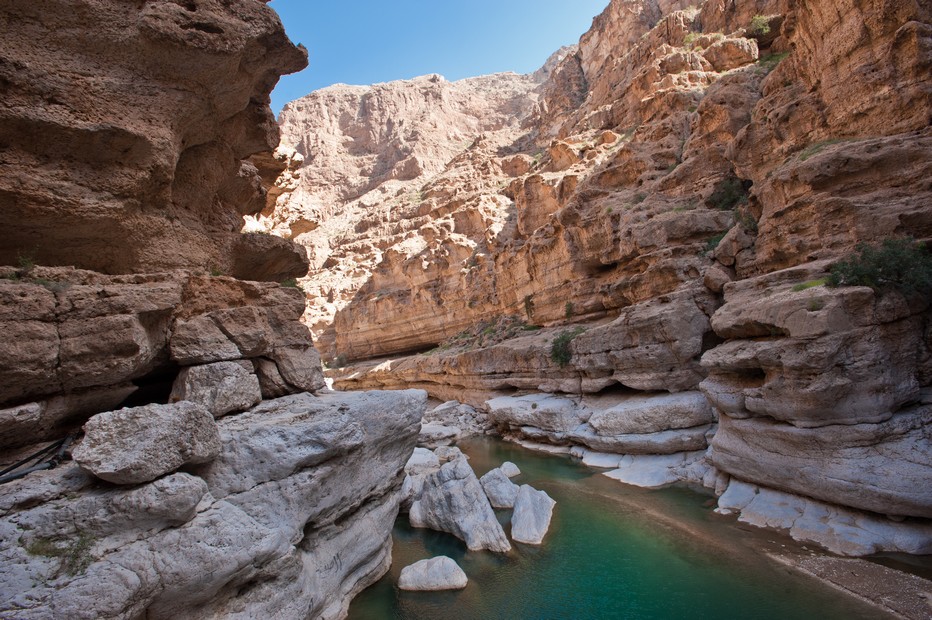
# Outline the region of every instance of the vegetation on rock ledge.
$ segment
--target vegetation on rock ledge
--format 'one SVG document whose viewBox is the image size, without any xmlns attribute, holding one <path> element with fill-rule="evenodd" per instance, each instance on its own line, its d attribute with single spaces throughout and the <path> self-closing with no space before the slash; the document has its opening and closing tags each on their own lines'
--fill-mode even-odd
<svg viewBox="0 0 932 620">
<path fill-rule="evenodd" d="M 856 246 L 856 255 L 849 260 L 841 261 L 833 265 L 827 281 L 830 286 L 869 286 L 875 290 L 894 289 L 906 295 L 920 295 L 928 299 L 932 293 L 932 256 L 923 242 L 915 242 L 912 238 L 884 239 L 878 246 L 861 243 Z"/>
</svg>

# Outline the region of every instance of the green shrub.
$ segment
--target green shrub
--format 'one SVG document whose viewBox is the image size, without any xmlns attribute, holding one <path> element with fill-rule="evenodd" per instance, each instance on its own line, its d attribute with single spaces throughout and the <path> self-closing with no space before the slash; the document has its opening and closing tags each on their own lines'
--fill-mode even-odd
<svg viewBox="0 0 932 620">
<path fill-rule="evenodd" d="M 280 284 L 282 287 L 300 289 L 297 280 L 294 278 L 290 278 L 281 282 Z"/>
<path fill-rule="evenodd" d="M 27 273 L 31 271 L 36 265 L 35 259 L 32 253 L 17 253 L 17 264 L 21 271 Z"/>
<path fill-rule="evenodd" d="M 724 231 L 710 238 L 706 243 L 704 249 L 704 254 L 709 255 L 716 249 L 722 240 L 726 235 L 728 231 Z"/>
<path fill-rule="evenodd" d="M 575 315 L 574 314 L 574 304 L 571 302 L 566 302 L 565 307 L 565 316 L 566 318 L 570 318 Z"/>
<path fill-rule="evenodd" d="M 770 20 L 767 16 L 761 15 L 755 15 L 752 19 L 747 32 L 753 36 L 762 36 L 770 33 Z"/>
<path fill-rule="evenodd" d="M 830 286 L 868 286 L 877 291 L 893 289 L 907 295 L 920 295 L 927 298 L 932 294 L 932 257 L 925 245 L 910 238 L 892 238 L 883 240 L 878 246 L 861 243 L 856 246 L 856 255 L 848 260 L 840 261 L 832 266 L 830 275 L 827 280 Z"/>
<path fill-rule="evenodd" d="M 770 54 L 763 56 L 761 56 L 758 61 L 758 65 L 764 69 L 768 73 L 774 69 L 777 65 L 789 55 L 789 52 L 784 52 L 780 53 Z M 785 84 L 786 87 L 791 84 Z"/>
<path fill-rule="evenodd" d="M 79 532 L 76 537 L 67 541 L 48 538 L 37 538 L 26 546 L 27 553 L 34 556 L 40 556 L 60 559 L 60 564 L 57 574 L 65 574 L 72 576 L 83 574 L 94 559 L 90 552 L 94 539 L 88 534 Z"/>
<path fill-rule="evenodd" d="M 580 327 L 562 331 L 554 340 L 551 345 L 551 359 L 562 367 L 566 366 L 571 361 L 572 357 L 571 343 L 573 339 L 585 330 Z"/>
<path fill-rule="evenodd" d="M 807 310 L 811 312 L 816 312 L 824 308 L 825 303 L 822 299 L 814 298 L 807 301 Z"/>
<path fill-rule="evenodd" d="M 532 315 L 534 311 L 534 306 L 533 295 L 526 295 L 523 300 L 524 308 L 528 321 L 532 320 Z"/>
<path fill-rule="evenodd" d="M 735 176 L 730 176 L 719 182 L 710 196 L 708 202 L 712 207 L 724 211 L 729 211 L 748 201 L 748 191 L 745 187 L 744 182 Z"/>
<path fill-rule="evenodd" d="M 792 292 L 799 292 L 810 288 L 825 285 L 829 279 L 825 278 L 820 279 L 812 280 L 797 284 L 792 287 Z"/>
<path fill-rule="evenodd" d="M 805 161 L 811 157 L 819 153 L 826 148 L 835 144 L 845 141 L 844 139 L 832 139 L 811 144 L 799 152 L 799 161 Z"/>
</svg>

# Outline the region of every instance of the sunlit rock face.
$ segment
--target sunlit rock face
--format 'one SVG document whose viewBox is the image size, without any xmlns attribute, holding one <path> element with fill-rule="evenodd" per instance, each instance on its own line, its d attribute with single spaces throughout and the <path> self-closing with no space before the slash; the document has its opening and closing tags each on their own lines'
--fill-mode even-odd
<svg viewBox="0 0 932 620">
<path fill-rule="evenodd" d="M 867 514 L 850 522 L 864 524 L 883 513 L 925 525 L 932 504 L 911 482 L 930 475 L 924 405 L 932 378 L 927 301 L 892 291 L 825 287 L 822 278 L 859 243 L 894 237 L 932 238 L 931 37 L 932 9 L 920 2 L 830 2 L 812 6 L 778 0 L 743 2 L 612 1 L 575 48 L 563 49 L 534 77 L 498 76 L 449 84 L 432 77 L 368 88 L 323 90 L 293 104 L 284 116 L 279 192 L 254 225 L 307 245 L 312 264 L 306 320 L 319 337 L 324 359 L 359 363 L 333 372 L 338 385 L 351 389 L 417 386 L 442 399 L 459 399 L 489 414 L 501 431 L 517 439 L 650 458 L 678 451 L 691 456 L 666 472 L 724 490 L 729 479 L 810 498 L 834 515 Z M 591 398 L 654 398 L 699 390 L 719 423 L 688 426 L 674 414 L 640 434 L 593 428 Z M 572 423 L 551 429 L 542 410 L 527 419 L 488 404 L 519 390 L 572 395 Z M 847 550 L 927 548 L 921 525 L 916 543 L 900 547 L 860 526 Z M 523 113 L 501 123 L 506 80 Z M 471 126 L 459 125 L 466 91 L 486 106 L 471 106 Z M 406 106 L 415 92 L 426 102 L 423 115 Z M 841 525 L 816 540 L 843 540 L 847 535 Z M 903 480 L 902 487 L 881 488 L 880 479 Z M 863 458 L 871 463 L 870 475 L 856 473 Z M 638 472 L 618 479 L 661 479 Z"/>
<path fill-rule="evenodd" d="M 249 162 L 250 155 L 272 150 L 278 145 L 278 130 L 269 106 L 269 94 L 280 76 L 306 66 L 306 52 L 290 43 L 276 14 L 263 3 L 247 0 L 221 3 L 215 0 L 125 2 L 52 0 L 5 2 L 0 18 L 5 35 L 0 58 L 0 81 L 4 95 L 0 104 L 0 224 L 5 230 L 0 262 L 14 265 L 19 255 L 44 265 L 70 265 L 113 274 L 151 271 L 182 267 L 215 270 L 249 279 L 278 280 L 306 274 L 305 254 L 279 239 L 266 242 L 263 252 L 277 254 L 278 266 L 263 265 L 276 258 L 236 262 L 232 253 L 248 254 L 256 240 L 239 237 L 243 215 L 261 211 L 265 197 L 256 166 Z"/>
</svg>

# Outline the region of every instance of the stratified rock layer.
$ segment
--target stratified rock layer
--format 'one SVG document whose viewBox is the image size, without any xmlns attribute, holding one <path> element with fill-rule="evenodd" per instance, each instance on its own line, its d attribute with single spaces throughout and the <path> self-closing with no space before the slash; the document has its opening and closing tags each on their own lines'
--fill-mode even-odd
<svg viewBox="0 0 932 620">
<path fill-rule="evenodd" d="M 13 0 L 0 11 L 4 42 L 0 57 L 0 79 L 4 94 L 0 106 L 0 221 L 5 232 L 0 264 L 14 265 L 20 256 L 44 265 L 71 265 L 112 274 L 163 270 L 183 267 L 220 270 L 243 278 L 277 281 L 306 274 L 305 252 L 284 241 L 241 238 L 242 216 L 262 210 L 265 196 L 257 170 L 248 157 L 277 147 L 279 133 L 269 105 L 269 93 L 281 75 L 299 70 L 307 65 L 306 52 L 290 43 L 275 12 L 255 0 L 115 3 L 99 1 L 43 0 L 36 2 Z M 281 247 L 282 256 L 256 256 L 253 265 L 241 259 L 256 244 Z"/>
<path fill-rule="evenodd" d="M 460 400 L 488 413 L 499 430 L 511 438 L 568 451 L 605 453 L 618 480 L 652 487 L 683 479 L 724 491 L 729 478 L 822 503 L 841 523 L 822 538 L 845 537 L 846 509 L 926 521 L 930 518 L 928 424 L 925 417 L 932 377 L 929 299 L 884 288 L 824 286 L 834 262 L 850 256 L 858 243 L 908 236 L 932 240 L 932 129 L 932 6 L 913 0 L 805 3 L 771 0 L 748 3 L 613 0 L 576 47 L 561 51 L 529 93 L 537 105 L 519 124 L 488 131 L 425 174 L 393 186 L 376 174 L 362 175 L 366 193 L 345 200 L 348 206 L 372 205 L 364 217 L 343 222 L 320 268 L 337 268 L 306 314 L 329 359 L 359 361 L 332 374 L 344 389 L 419 386 L 438 398 Z M 283 231 L 292 212 L 302 208 L 302 168 L 293 157 L 283 182 L 299 189 L 281 195 L 265 224 Z M 867 517 L 850 528 L 851 550 L 900 549 L 887 534 L 872 537 Z M 286 134 L 307 136 L 338 112 L 306 109 L 286 121 Z M 660 409 L 591 404 L 592 398 L 662 398 L 671 399 Z M 373 91 L 374 105 L 385 106 L 411 85 L 395 84 Z"/>
<path fill-rule="evenodd" d="M 11 336 L 0 342 L 0 372 L 5 377 L 0 389 L 0 446 L 17 446 L 60 437 L 84 423 L 92 414 L 115 409 L 135 392 L 166 400 L 180 367 L 193 366 L 179 382 L 204 371 L 202 364 L 235 361 L 255 369 L 266 398 L 324 388 L 319 359 L 307 329 L 299 322 L 305 300 L 296 290 L 270 283 L 244 282 L 225 277 L 200 276 L 183 271 L 141 275 L 111 276 L 73 269 L 36 267 L 24 274 L 0 268 L 0 291 L 0 299 L 6 300 L 0 313 L 0 330 Z M 199 400 L 216 414 L 253 405 L 257 394 L 224 405 L 216 392 L 240 373 L 253 391 L 256 377 L 243 367 L 235 371 L 212 373 L 212 385 L 202 385 Z"/>
</svg>

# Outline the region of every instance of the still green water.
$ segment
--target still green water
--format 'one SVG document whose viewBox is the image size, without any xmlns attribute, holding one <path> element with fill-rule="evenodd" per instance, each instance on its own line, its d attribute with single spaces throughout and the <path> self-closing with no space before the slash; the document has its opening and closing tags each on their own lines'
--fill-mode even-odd
<svg viewBox="0 0 932 620">
<path fill-rule="evenodd" d="M 709 497 L 687 489 L 640 490 L 617 483 L 566 457 L 542 454 L 494 439 L 476 439 L 460 444 L 478 476 L 508 460 L 516 462 L 523 474 L 513 480 L 545 490 L 557 503 L 549 533 L 540 547 L 516 544 L 511 553 L 468 552 L 462 542 L 447 534 L 408 527 L 406 514 L 399 517 L 394 532 L 393 567 L 385 577 L 358 596 L 349 610 L 350 620 L 497 620 L 738 618 L 743 619 L 876 619 L 879 613 L 772 562 L 760 552 L 762 546 L 778 549 L 788 542 L 762 532 L 745 530 L 732 520 L 714 515 Z M 445 554 L 458 562 L 470 579 L 466 590 L 437 593 L 402 592 L 395 586 L 402 568 L 419 560 Z M 511 511 L 497 511 L 503 524 L 507 524 Z"/>
</svg>

